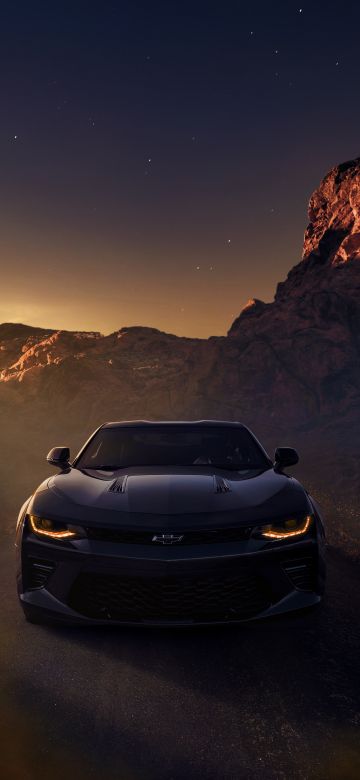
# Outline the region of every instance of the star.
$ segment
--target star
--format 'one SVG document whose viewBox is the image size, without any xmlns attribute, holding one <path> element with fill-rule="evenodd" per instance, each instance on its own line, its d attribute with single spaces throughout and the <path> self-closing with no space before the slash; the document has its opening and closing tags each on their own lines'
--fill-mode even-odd
<svg viewBox="0 0 360 780">
<path fill-rule="evenodd" d="M 301 14 L 303 11 L 303 9 L 301 8 L 297 9 L 299 10 L 299 14 Z"/>
<path fill-rule="evenodd" d="M 15 141 L 16 140 L 18 139 L 18 135 L 14 135 L 13 137 Z"/>
<path fill-rule="evenodd" d="M 231 244 L 231 239 L 227 239 L 227 242 L 226 242 L 228 246 Z"/>
<path fill-rule="evenodd" d="M 339 61 L 336 61 L 335 65 L 338 66 L 339 66 Z"/>
<path fill-rule="evenodd" d="M 200 266 L 196 266 L 196 270 L 199 271 L 200 270 Z"/>
</svg>

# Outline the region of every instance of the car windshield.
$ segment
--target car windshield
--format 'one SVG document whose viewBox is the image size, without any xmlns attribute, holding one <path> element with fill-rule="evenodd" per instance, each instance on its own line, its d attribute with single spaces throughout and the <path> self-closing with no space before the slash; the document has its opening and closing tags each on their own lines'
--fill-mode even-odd
<svg viewBox="0 0 360 780">
<path fill-rule="evenodd" d="M 127 467 L 144 466 L 202 466 L 210 464 L 216 467 L 226 469 L 263 469 L 268 467 L 269 463 L 263 451 L 248 430 L 240 427 L 202 426 L 195 427 L 187 426 L 127 426 L 100 429 L 86 447 L 76 464 L 79 469 L 113 470 Z"/>
</svg>

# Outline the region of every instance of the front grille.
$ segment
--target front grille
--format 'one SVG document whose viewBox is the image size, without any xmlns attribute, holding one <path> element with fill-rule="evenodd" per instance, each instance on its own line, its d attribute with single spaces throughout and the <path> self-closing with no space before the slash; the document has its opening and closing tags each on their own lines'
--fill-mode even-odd
<svg viewBox="0 0 360 780">
<path fill-rule="evenodd" d="M 305 557 L 284 562 L 282 565 L 284 570 L 294 587 L 301 590 L 312 591 L 316 589 L 316 582 L 317 578 L 316 573 L 316 562 L 314 557 L 307 556 L 309 557 Z"/>
<path fill-rule="evenodd" d="M 163 532 L 181 536 L 181 541 L 175 543 L 178 545 L 191 545 L 213 543 L 241 542 L 249 539 L 251 532 L 251 527 L 239 527 L 213 530 L 204 530 L 178 531 L 173 529 Z M 89 539 L 100 541 L 113 542 L 129 544 L 140 544 L 144 545 L 153 544 L 157 544 L 153 540 L 154 535 L 160 533 L 157 531 L 147 531 L 112 529 L 97 527 L 87 527 L 86 531 Z"/>
<path fill-rule="evenodd" d="M 271 602 L 269 591 L 261 579 L 248 573 L 230 577 L 179 577 L 147 578 L 106 575 L 91 573 L 82 573 L 77 578 L 70 593 L 69 606 L 82 614 L 91 618 L 140 622 L 149 620 L 192 621 L 196 622 L 216 620 L 227 621 L 249 618 L 258 614 L 268 607 Z"/>
<path fill-rule="evenodd" d="M 55 565 L 51 562 L 44 560 L 36 559 L 32 559 L 29 564 L 28 577 L 28 587 L 31 589 L 40 588 L 45 586 L 50 576 L 55 569 Z"/>
</svg>

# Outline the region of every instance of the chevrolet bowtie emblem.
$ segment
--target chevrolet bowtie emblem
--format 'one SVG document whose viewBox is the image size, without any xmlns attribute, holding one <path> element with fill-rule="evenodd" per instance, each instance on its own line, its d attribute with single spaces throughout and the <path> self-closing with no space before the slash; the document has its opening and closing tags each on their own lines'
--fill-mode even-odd
<svg viewBox="0 0 360 780">
<path fill-rule="evenodd" d="M 169 534 L 164 533 L 162 534 L 155 534 L 152 538 L 152 542 L 167 545 L 181 542 L 183 538 L 183 535 L 179 535 Z"/>
</svg>

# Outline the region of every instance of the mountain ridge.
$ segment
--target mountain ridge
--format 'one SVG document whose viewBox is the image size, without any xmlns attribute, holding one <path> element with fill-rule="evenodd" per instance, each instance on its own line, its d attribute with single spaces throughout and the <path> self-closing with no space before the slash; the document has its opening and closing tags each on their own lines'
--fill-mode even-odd
<svg viewBox="0 0 360 780">
<path fill-rule="evenodd" d="M 70 331 L 62 329 L 35 328 L 19 323 L 3 323 L 0 327 L 0 351 L 6 351 L 3 336 L 13 334 L 13 342 L 20 338 L 21 333 L 28 336 L 25 343 L 21 345 L 21 353 L 27 351 L 24 346 L 36 352 L 36 336 L 40 336 L 39 349 L 45 338 L 63 342 L 62 357 L 66 338 L 70 346 L 71 338 L 79 340 L 96 339 L 105 344 L 110 340 L 128 334 L 144 337 L 155 335 L 183 342 L 207 343 L 244 334 L 250 337 L 249 328 L 255 329 L 255 334 L 263 333 L 271 319 L 283 326 L 284 314 L 289 320 L 289 308 L 293 317 L 298 319 L 299 326 L 307 321 L 307 327 L 313 327 L 330 320 L 344 321 L 345 314 L 356 315 L 360 297 L 360 157 L 332 168 L 311 196 L 308 211 L 310 220 L 305 232 L 302 260 L 289 271 L 286 279 L 278 284 L 273 301 L 266 303 L 256 298 L 249 300 L 230 327 L 226 337 L 213 335 L 206 338 L 184 337 L 147 326 L 124 326 L 110 334 L 105 335 L 97 331 Z M 16 377 L 16 371 L 1 377 L 3 381 Z M 13 365 L 4 366 L 3 358 L 1 368 L 10 369 Z M 17 378 L 22 379 L 24 374 L 22 369 Z M 310 295 L 311 301 L 305 300 Z"/>
</svg>

